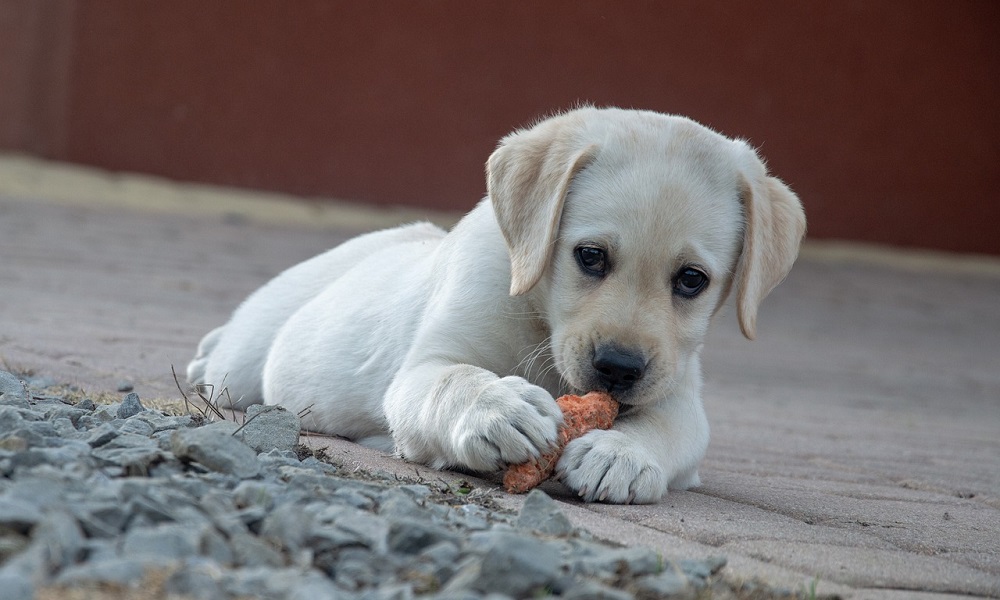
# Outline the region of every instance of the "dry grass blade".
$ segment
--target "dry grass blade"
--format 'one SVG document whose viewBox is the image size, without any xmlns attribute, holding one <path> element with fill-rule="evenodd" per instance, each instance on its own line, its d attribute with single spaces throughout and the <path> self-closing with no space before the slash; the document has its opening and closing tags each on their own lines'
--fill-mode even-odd
<svg viewBox="0 0 1000 600">
<path fill-rule="evenodd" d="M 191 412 L 192 403 L 189 400 L 188 396 L 184 391 L 179 381 L 175 368 L 173 364 L 171 364 L 171 370 L 174 381 L 176 386 L 182 397 L 184 401 L 185 409 L 189 412 Z M 203 417 L 207 416 L 203 409 L 198 408 L 201 413 Z"/>
<path fill-rule="evenodd" d="M 213 384 L 201 384 L 195 387 L 194 391 L 202 402 L 204 407 L 200 407 L 190 401 L 188 396 L 184 391 L 179 381 L 175 368 L 171 364 L 171 371 L 176 385 L 188 409 L 192 406 L 205 418 L 208 419 L 208 412 L 210 411 L 220 420 L 227 420 L 224 414 L 217 406 L 213 399 L 215 387 Z M 209 388 L 209 395 L 207 398 L 202 392 L 202 388 Z M 224 387 L 223 390 L 228 395 L 228 390 Z M 230 405 L 232 403 L 230 398 Z"/>
</svg>

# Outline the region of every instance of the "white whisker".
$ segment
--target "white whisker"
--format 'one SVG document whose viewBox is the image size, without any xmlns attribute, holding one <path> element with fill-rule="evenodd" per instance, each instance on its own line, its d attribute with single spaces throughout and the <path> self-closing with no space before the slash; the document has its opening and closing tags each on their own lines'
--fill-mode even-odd
<svg viewBox="0 0 1000 600">
<path fill-rule="evenodd" d="M 527 379 L 534 381 L 538 380 L 551 368 L 549 364 L 554 363 L 554 359 L 551 355 L 550 350 L 551 337 L 547 337 L 536 345 L 526 348 L 524 356 L 515 367 L 515 371 L 523 373 Z M 533 375 L 533 371 L 537 373 Z"/>
</svg>

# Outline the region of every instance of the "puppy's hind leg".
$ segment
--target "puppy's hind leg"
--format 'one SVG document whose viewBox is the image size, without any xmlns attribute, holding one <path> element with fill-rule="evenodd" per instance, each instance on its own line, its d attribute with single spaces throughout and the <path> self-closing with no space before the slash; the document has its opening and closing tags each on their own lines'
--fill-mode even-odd
<svg viewBox="0 0 1000 600">
<path fill-rule="evenodd" d="M 206 383 L 205 377 L 212 351 L 214 350 L 222 336 L 226 327 L 227 326 L 223 325 L 214 329 L 205 335 L 200 342 L 195 356 L 188 365 L 186 370 L 187 380 L 192 384 L 197 385 Z"/>
<path fill-rule="evenodd" d="M 205 339 L 190 369 L 190 375 L 214 386 L 216 398 L 226 389 L 220 400 L 227 406 L 242 409 L 264 401 L 262 380 L 264 368 L 274 340 L 289 319 L 355 266 L 386 247 L 407 242 L 434 242 L 444 236 L 445 231 L 426 223 L 421 223 L 372 233 L 353 238 L 326 252 L 287 269 L 250 295 L 235 311 L 225 326 L 210 333 Z"/>
</svg>

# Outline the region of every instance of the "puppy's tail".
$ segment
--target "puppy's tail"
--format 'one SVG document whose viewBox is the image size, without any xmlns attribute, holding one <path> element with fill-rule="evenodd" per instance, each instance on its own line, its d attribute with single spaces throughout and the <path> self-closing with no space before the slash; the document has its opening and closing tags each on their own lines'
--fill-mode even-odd
<svg viewBox="0 0 1000 600">
<path fill-rule="evenodd" d="M 214 329 L 204 336 L 197 349 L 196 355 L 188 365 L 186 373 L 188 382 L 195 385 L 206 383 L 205 377 L 211 355 L 222 336 L 226 326 L 221 326 Z"/>
</svg>

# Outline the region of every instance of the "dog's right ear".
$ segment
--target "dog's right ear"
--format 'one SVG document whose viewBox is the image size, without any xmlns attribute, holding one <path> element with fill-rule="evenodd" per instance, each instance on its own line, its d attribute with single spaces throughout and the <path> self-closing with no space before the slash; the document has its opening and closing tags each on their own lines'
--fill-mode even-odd
<svg viewBox="0 0 1000 600">
<path fill-rule="evenodd" d="M 539 281 L 550 259 L 557 234 L 566 194 L 573 177 L 596 156 L 596 145 L 581 147 L 572 134 L 573 122 L 564 116 L 543 122 L 530 129 L 516 132 L 503 138 L 487 163 L 487 189 L 497 221 L 507 244 L 511 263 L 511 295 L 519 295 L 527 292 Z"/>
</svg>

